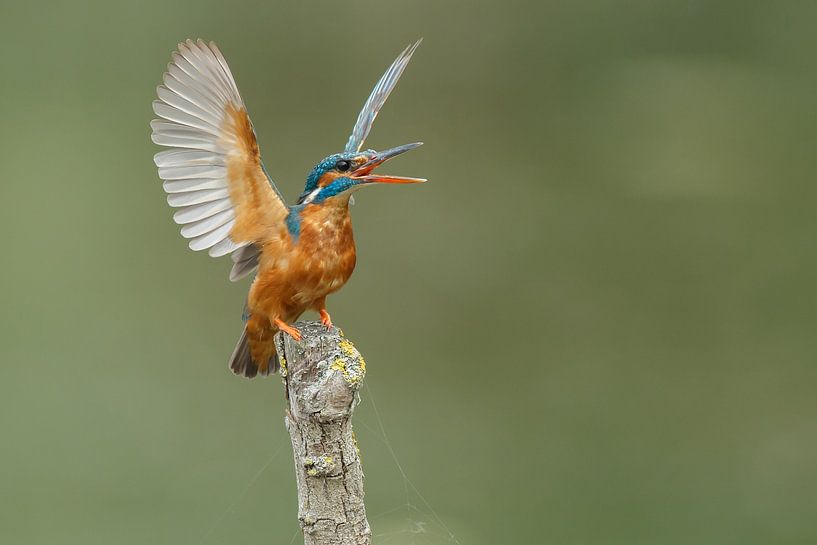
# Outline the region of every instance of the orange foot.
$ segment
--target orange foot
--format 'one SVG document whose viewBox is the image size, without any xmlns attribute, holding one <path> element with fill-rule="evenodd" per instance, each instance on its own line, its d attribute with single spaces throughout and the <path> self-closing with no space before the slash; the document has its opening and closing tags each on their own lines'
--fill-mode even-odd
<svg viewBox="0 0 817 545">
<path fill-rule="evenodd" d="M 321 323 L 328 329 L 332 329 L 333 325 L 330 315 L 326 309 L 321 309 L 320 311 Z"/>
<path fill-rule="evenodd" d="M 296 328 L 289 325 L 280 319 L 274 319 L 274 324 L 282 331 L 283 331 L 292 337 L 295 341 L 301 341 L 302 335 L 300 331 Z"/>
</svg>

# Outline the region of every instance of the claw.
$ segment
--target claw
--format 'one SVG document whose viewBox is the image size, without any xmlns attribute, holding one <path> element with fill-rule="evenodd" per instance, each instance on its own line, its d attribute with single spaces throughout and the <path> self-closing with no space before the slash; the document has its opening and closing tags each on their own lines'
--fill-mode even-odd
<svg viewBox="0 0 817 545">
<path fill-rule="evenodd" d="M 328 329 L 332 329 L 333 325 L 330 315 L 326 309 L 321 309 L 320 311 L 321 323 Z"/>
<path fill-rule="evenodd" d="M 295 341 L 302 341 L 302 335 L 300 331 L 296 328 L 289 325 L 285 322 L 277 318 L 274 320 L 274 324 L 282 331 L 283 331 L 292 337 Z"/>
</svg>

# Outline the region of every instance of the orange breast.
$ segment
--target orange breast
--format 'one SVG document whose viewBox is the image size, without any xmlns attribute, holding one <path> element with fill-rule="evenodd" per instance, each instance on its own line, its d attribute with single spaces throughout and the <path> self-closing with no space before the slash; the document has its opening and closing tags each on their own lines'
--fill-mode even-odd
<svg viewBox="0 0 817 545">
<path fill-rule="evenodd" d="M 309 205 L 303 210 L 300 236 L 293 248 L 293 274 L 300 289 L 298 296 L 305 301 L 311 301 L 325 296 L 337 290 L 344 285 L 351 275 L 355 266 L 356 254 L 350 217 L 347 206 L 339 206 L 335 204 Z"/>
<path fill-rule="evenodd" d="M 356 260 L 356 254 L 348 208 L 334 203 L 324 203 L 320 205 L 308 205 L 302 212 L 302 220 L 298 240 L 293 240 L 287 236 L 287 240 L 274 243 L 275 248 L 264 248 L 258 273 L 249 295 L 248 302 L 251 313 L 263 313 L 271 320 L 278 316 L 287 321 L 293 321 L 308 308 L 318 310 L 323 298 L 341 288 L 352 274 Z"/>
</svg>

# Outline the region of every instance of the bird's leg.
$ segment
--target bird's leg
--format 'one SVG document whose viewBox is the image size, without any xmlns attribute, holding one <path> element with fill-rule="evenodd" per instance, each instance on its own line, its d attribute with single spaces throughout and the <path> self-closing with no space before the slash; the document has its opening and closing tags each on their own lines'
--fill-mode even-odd
<svg viewBox="0 0 817 545">
<path fill-rule="evenodd" d="M 331 318 L 326 308 L 325 297 L 323 297 L 315 302 L 313 308 L 314 310 L 318 310 L 321 318 L 321 323 L 328 329 L 332 329 L 333 326 Z"/>
<path fill-rule="evenodd" d="M 273 320 L 274 325 L 289 335 L 297 341 L 301 341 L 302 335 L 300 331 L 296 328 L 289 325 L 278 317 Z"/>
<path fill-rule="evenodd" d="M 333 325 L 331 318 L 328 312 L 325 308 L 321 308 L 319 312 L 321 317 L 321 323 L 328 329 L 332 329 Z"/>
</svg>

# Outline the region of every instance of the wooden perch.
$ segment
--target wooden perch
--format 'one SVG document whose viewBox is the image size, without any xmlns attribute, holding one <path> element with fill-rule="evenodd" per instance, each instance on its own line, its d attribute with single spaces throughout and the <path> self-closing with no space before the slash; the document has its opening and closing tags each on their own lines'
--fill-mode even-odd
<svg viewBox="0 0 817 545">
<path fill-rule="evenodd" d="M 306 545 L 370 545 L 371 533 L 364 508 L 363 473 L 358 450 L 352 427 L 351 418 L 358 399 L 357 393 L 365 374 L 365 363 L 361 355 L 337 327 L 330 330 L 318 322 L 300 322 L 294 325 L 304 334 L 301 342 L 295 341 L 288 335 L 279 332 L 275 340 L 281 363 L 281 373 L 285 381 L 288 405 L 285 422 L 292 441 L 299 503 L 298 514 Z"/>
</svg>

